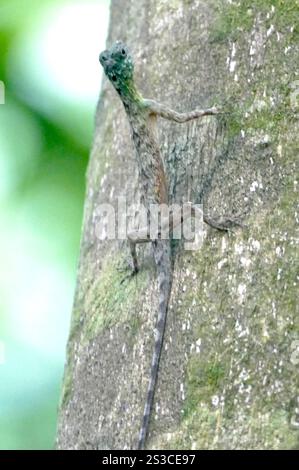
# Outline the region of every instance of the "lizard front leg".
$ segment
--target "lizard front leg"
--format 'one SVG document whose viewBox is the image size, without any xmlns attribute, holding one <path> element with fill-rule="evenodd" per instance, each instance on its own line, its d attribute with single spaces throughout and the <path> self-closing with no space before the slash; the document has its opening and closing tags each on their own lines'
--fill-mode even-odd
<svg viewBox="0 0 299 470">
<path fill-rule="evenodd" d="M 144 99 L 143 102 L 145 106 L 149 111 L 150 113 L 161 117 L 170 120 L 174 121 L 178 123 L 184 123 L 191 120 L 203 117 L 209 115 L 216 115 L 220 113 L 220 110 L 215 107 L 204 109 L 196 109 L 189 112 L 183 113 L 179 113 L 173 110 L 167 106 L 161 103 L 159 103 L 154 100 Z"/>
</svg>

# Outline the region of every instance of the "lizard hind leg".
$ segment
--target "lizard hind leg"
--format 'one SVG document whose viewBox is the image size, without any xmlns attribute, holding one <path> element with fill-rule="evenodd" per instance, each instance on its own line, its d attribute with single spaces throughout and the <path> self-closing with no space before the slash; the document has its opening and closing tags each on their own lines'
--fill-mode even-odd
<svg viewBox="0 0 299 470">
<path fill-rule="evenodd" d="M 136 274 L 137 273 L 139 269 L 137 256 L 136 245 L 139 243 L 147 243 L 151 241 L 148 227 L 147 226 L 140 229 L 129 232 L 127 235 L 133 266 L 133 270 Z"/>
<path fill-rule="evenodd" d="M 198 208 L 192 204 L 191 209 L 191 216 L 196 217 L 202 217 L 204 222 L 211 227 L 217 230 L 229 232 L 231 228 L 236 227 L 244 227 L 244 226 L 241 222 L 239 216 L 233 216 L 217 217 L 217 219 L 215 219 L 209 216 Z"/>
<path fill-rule="evenodd" d="M 147 243 L 151 241 L 149 235 L 149 231 L 147 227 L 145 227 L 140 229 L 129 232 L 127 235 L 129 246 L 131 262 L 130 265 L 131 269 L 131 273 L 122 280 L 121 284 L 126 280 L 131 278 L 137 274 L 139 270 L 139 266 L 136 247 L 138 243 Z"/>
<path fill-rule="evenodd" d="M 130 252 L 132 260 L 133 268 L 133 273 L 136 274 L 138 273 L 139 269 L 138 260 L 137 256 L 136 243 L 133 241 L 129 239 L 129 244 Z"/>
<path fill-rule="evenodd" d="M 125 258 L 121 261 L 119 263 L 117 267 L 117 271 L 122 274 L 125 276 L 121 279 L 120 284 L 122 284 L 133 277 L 138 273 L 139 269 L 137 254 L 136 249 L 136 244 L 129 242 L 129 244 L 130 254 L 125 256 Z"/>
</svg>

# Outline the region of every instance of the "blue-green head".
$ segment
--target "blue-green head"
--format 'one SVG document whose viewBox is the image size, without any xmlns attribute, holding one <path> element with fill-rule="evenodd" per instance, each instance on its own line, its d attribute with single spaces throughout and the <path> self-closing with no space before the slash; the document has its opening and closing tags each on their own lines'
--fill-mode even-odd
<svg viewBox="0 0 299 470">
<path fill-rule="evenodd" d="M 134 88 L 133 82 L 133 78 L 134 66 L 132 58 L 130 54 L 127 46 L 121 41 L 116 41 L 111 47 L 111 48 L 104 51 L 99 55 L 99 60 L 103 68 L 106 75 L 113 85 L 116 90 L 121 94 L 127 94 L 130 90 Z"/>
</svg>

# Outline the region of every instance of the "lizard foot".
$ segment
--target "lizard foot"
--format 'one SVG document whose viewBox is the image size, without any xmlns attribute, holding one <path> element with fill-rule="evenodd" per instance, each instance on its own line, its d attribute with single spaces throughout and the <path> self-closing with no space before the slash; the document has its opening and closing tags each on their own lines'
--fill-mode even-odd
<svg viewBox="0 0 299 470">
<path fill-rule="evenodd" d="M 137 266 L 134 267 L 130 261 L 126 260 L 124 262 L 120 264 L 117 268 L 117 271 L 121 273 L 126 273 L 126 274 L 120 282 L 120 284 L 122 284 L 127 280 L 129 280 L 137 274 L 139 270 Z"/>
<path fill-rule="evenodd" d="M 132 271 L 125 276 L 123 278 L 120 282 L 120 284 L 122 284 L 126 281 L 128 281 L 133 278 L 133 277 L 137 275 L 138 271 L 138 269 L 136 270 L 130 270 Z"/>
</svg>

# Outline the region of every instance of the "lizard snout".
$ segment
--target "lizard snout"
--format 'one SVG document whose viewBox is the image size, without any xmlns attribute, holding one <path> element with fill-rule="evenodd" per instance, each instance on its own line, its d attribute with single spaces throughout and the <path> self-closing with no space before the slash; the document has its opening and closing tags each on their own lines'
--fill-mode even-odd
<svg viewBox="0 0 299 470">
<path fill-rule="evenodd" d="M 99 59 L 99 60 L 102 66 L 106 69 L 110 69 L 114 66 L 115 62 L 110 56 L 107 52 L 108 51 L 104 51 L 100 54 Z"/>
<path fill-rule="evenodd" d="M 109 60 L 110 58 L 109 54 L 107 50 L 106 50 L 102 52 L 101 52 L 99 56 L 99 60 L 102 65 L 106 64 Z"/>
</svg>

